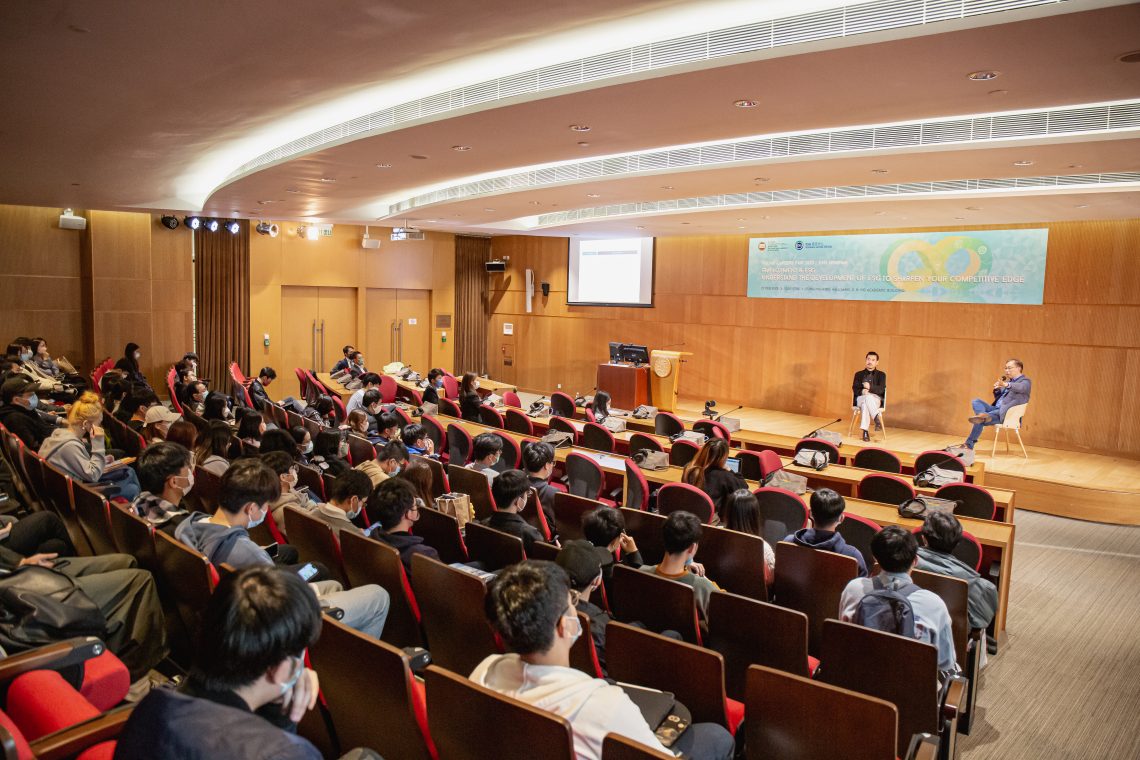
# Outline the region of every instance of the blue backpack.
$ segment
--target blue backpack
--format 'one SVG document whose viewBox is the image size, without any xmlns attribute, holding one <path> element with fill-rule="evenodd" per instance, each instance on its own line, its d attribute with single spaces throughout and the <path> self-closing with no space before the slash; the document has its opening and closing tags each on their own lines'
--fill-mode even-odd
<svg viewBox="0 0 1140 760">
<path fill-rule="evenodd" d="M 919 590 L 918 586 L 912 583 L 906 583 L 896 587 L 888 587 L 882 581 L 881 576 L 877 576 L 872 579 L 873 589 L 860 600 L 855 615 L 854 622 L 862 626 L 889 633 L 902 635 L 911 638 L 915 638 L 915 621 L 913 608 L 908 598 L 913 592 Z"/>
</svg>

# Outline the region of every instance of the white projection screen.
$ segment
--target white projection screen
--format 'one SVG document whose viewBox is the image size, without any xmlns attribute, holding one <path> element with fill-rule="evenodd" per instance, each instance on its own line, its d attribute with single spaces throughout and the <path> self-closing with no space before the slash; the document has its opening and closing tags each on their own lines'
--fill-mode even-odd
<svg viewBox="0 0 1140 760">
<path fill-rule="evenodd" d="M 654 256 L 654 237 L 596 240 L 570 239 L 568 269 L 568 304 L 575 305 L 651 307 L 653 302 Z"/>
</svg>

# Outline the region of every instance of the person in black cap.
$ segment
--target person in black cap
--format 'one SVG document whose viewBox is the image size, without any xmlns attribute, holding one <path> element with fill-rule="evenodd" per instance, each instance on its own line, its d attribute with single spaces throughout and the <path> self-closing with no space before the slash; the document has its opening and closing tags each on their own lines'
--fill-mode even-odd
<svg viewBox="0 0 1140 760">
<path fill-rule="evenodd" d="M 614 618 L 589 600 L 591 593 L 601 585 L 603 557 L 612 561 L 604 547 L 597 547 L 585 540 L 572 540 L 566 542 L 556 557 L 556 563 L 565 570 L 570 580 L 571 590 L 578 593 L 576 610 L 587 615 L 590 621 L 590 629 L 599 663 L 604 673 L 606 668 L 605 649 L 605 632 L 607 623 Z"/>
<path fill-rule="evenodd" d="M 43 442 L 50 436 L 59 422 L 53 415 L 37 410 L 39 400 L 36 392 L 37 384 L 24 376 L 11 376 L 0 387 L 0 400 L 4 401 L 0 409 L 0 423 L 32 450 L 38 451 Z"/>
</svg>

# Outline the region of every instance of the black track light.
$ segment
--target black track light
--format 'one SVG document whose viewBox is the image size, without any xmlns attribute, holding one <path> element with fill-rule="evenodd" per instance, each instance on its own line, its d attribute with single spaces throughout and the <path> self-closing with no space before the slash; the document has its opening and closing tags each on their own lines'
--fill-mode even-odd
<svg viewBox="0 0 1140 760">
<path fill-rule="evenodd" d="M 240 230 L 240 225 L 238 221 L 234 220 L 230 220 L 224 224 L 224 228 L 230 233 L 234 235 L 238 234 Z"/>
<path fill-rule="evenodd" d="M 163 215 L 160 220 L 163 226 L 171 230 L 177 229 L 180 223 L 176 216 L 170 215 Z"/>
<path fill-rule="evenodd" d="M 207 231 L 212 232 L 216 232 L 219 228 L 219 224 L 218 220 L 214 219 L 209 219 L 204 222 L 204 227 Z"/>
<path fill-rule="evenodd" d="M 195 230 L 200 229 L 202 222 L 200 218 L 196 216 L 185 216 L 183 222 L 188 229 Z"/>
</svg>

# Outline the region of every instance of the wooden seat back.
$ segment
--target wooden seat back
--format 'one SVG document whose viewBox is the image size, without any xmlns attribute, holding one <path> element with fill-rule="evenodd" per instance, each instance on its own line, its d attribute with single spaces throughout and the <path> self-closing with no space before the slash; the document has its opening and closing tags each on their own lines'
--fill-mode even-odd
<svg viewBox="0 0 1140 760">
<path fill-rule="evenodd" d="M 802 676 L 808 676 L 808 617 L 800 612 L 735 594 L 714 591 L 710 598 L 708 614 L 708 633 L 706 644 L 724 657 L 726 690 L 732 699 L 743 700 L 745 692 L 745 676 L 750 665 L 762 665 Z"/>
<path fill-rule="evenodd" d="M 663 528 L 667 518 L 661 515 L 649 512 L 626 508 L 622 508 L 621 512 L 626 528 L 626 533 L 633 537 L 644 562 L 648 564 L 658 564 L 664 556 Z"/>
<path fill-rule="evenodd" d="M 807 615 L 809 622 L 809 653 L 819 657 L 824 620 L 838 616 L 840 598 L 848 582 L 858 576 L 858 566 L 855 559 L 847 556 L 780 541 L 775 547 L 776 561 L 774 588 L 774 601 L 781 606 L 800 611 Z"/>
<path fill-rule="evenodd" d="M 423 646 L 424 639 L 420 625 L 420 612 L 399 553 L 395 548 L 369 537 L 345 530 L 339 534 L 341 552 L 348 581 L 353 588 L 369 584 L 376 584 L 388 591 L 391 600 L 381 639 L 395 647 Z"/>
<path fill-rule="evenodd" d="M 610 606 L 616 619 L 625 622 L 637 622 L 656 632 L 668 630 L 677 631 L 688 643 L 701 644 L 694 590 L 687 584 L 623 565 L 616 565 L 613 569 L 612 585 L 608 595 Z M 609 644 L 607 637 L 607 652 Z"/>
<path fill-rule="evenodd" d="M 433 497 L 437 498 L 451 491 L 450 484 L 443 464 L 436 458 L 412 454 L 410 460 L 421 462 L 431 470 L 432 478 L 431 488 Z"/>
<path fill-rule="evenodd" d="M 73 484 L 73 495 L 76 518 L 95 554 L 107 554 L 116 552 L 114 540 L 111 534 L 108 512 L 108 502 L 101 493 L 82 484 Z"/>
<path fill-rule="evenodd" d="M 348 589 L 350 585 L 343 567 L 340 545 L 333 528 L 319 517 L 292 506 L 284 508 L 284 529 L 289 538 L 289 543 L 297 549 L 302 562 L 317 562 L 325 564 L 332 578 Z"/>
<path fill-rule="evenodd" d="M 765 569 L 763 539 L 757 536 L 724 528 L 704 527 L 695 560 L 705 565 L 708 577 L 712 578 L 724 590 L 766 602 L 769 598 L 764 573 Z"/>
<path fill-rule="evenodd" d="M 532 760 L 539 755 L 546 760 L 575 760 L 570 723 L 564 718 L 485 688 L 463 676 L 433 665 L 426 671 L 426 689 L 430 731 L 440 757 L 449 760 L 485 760 L 491 747 L 496 760 Z"/>
<path fill-rule="evenodd" d="M 490 483 L 484 473 L 453 464 L 449 464 L 447 473 L 450 486 L 455 491 L 467 494 L 470 498 L 477 519 L 487 519 L 494 511 L 494 503 Z"/>
<path fill-rule="evenodd" d="M 486 588 L 482 580 L 472 574 L 453 568 L 421 555 L 416 555 L 412 561 L 411 584 L 421 611 L 423 629 L 434 662 L 455 672 L 470 673 L 485 657 L 498 651 L 495 635 L 485 617 L 484 608 Z"/>
<path fill-rule="evenodd" d="M 465 534 L 465 542 L 470 560 L 481 562 L 487 571 L 494 572 L 511 565 L 524 561 L 526 557 L 521 538 L 480 524 L 476 522 L 467 523 Z"/>
<path fill-rule="evenodd" d="M 745 704 L 747 717 L 745 742 L 748 760 L 779 757 L 783 760 L 822 760 L 826 758 L 843 758 L 847 760 L 893 760 L 896 756 L 897 711 L 891 702 L 759 665 L 748 668 Z"/>
<path fill-rule="evenodd" d="M 436 550 L 442 562 L 447 564 L 468 562 L 467 552 L 457 519 L 450 515 L 429 507 L 420 511 L 420 517 L 414 528 L 415 534 L 424 538 L 424 543 Z"/>
<path fill-rule="evenodd" d="M 555 530 L 560 539 L 564 543 L 568 540 L 583 539 L 582 520 L 585 514 L 605 505 L 597 500 L 560 491 L 555 494 L 554 502 L 555 522 Z"/>
</svg>

